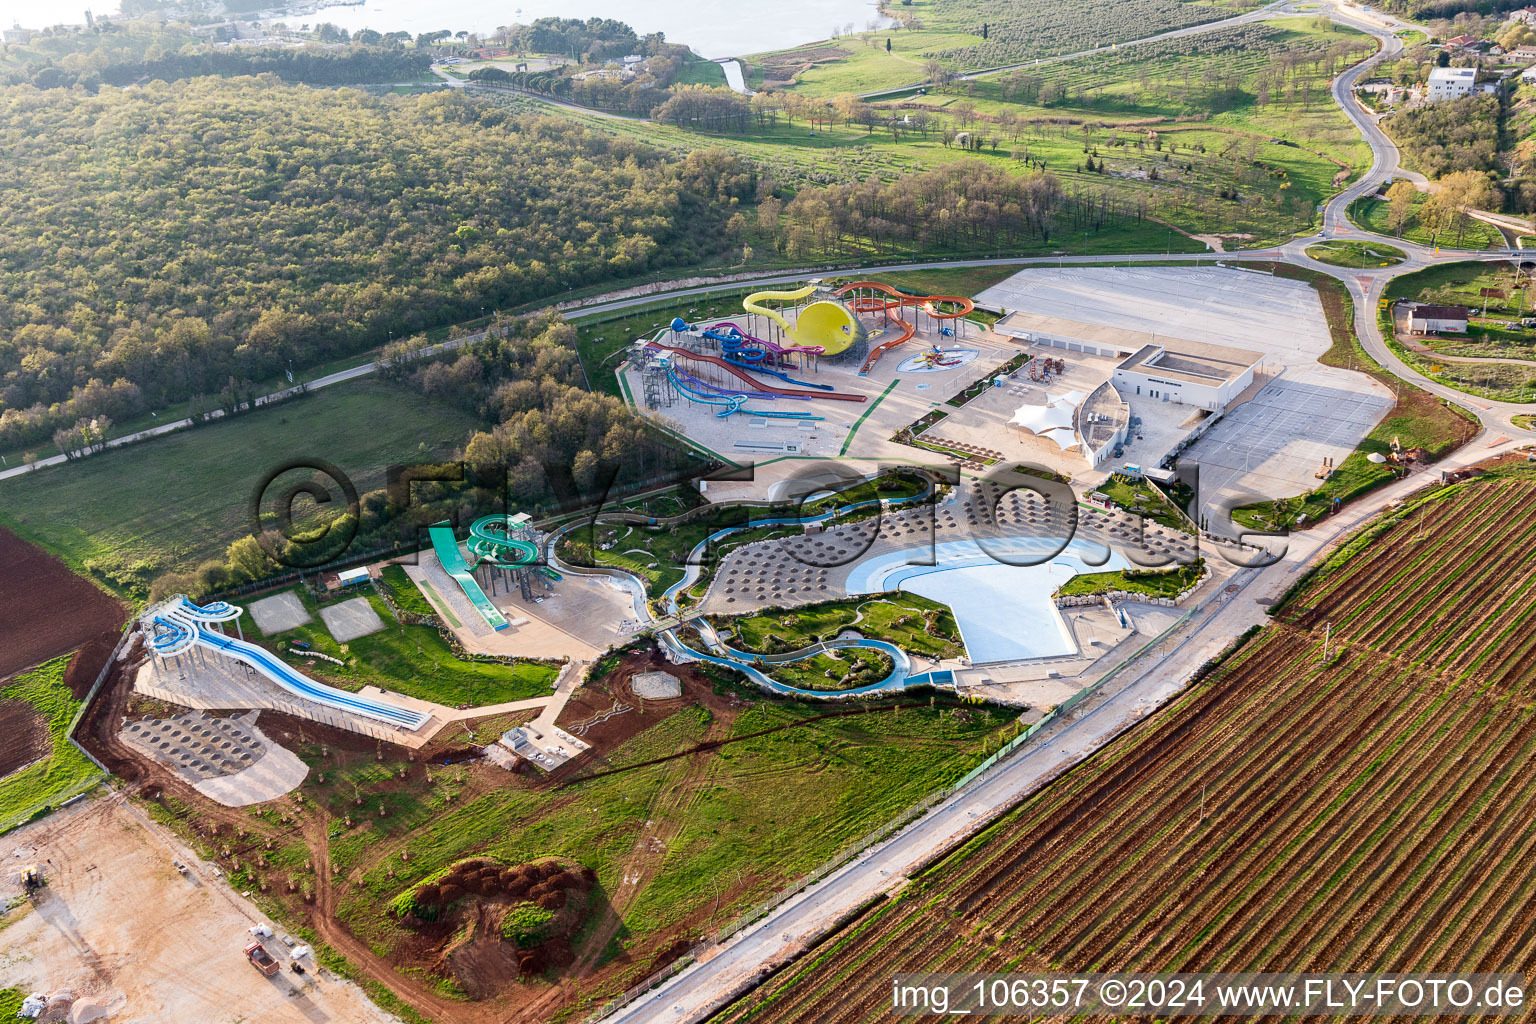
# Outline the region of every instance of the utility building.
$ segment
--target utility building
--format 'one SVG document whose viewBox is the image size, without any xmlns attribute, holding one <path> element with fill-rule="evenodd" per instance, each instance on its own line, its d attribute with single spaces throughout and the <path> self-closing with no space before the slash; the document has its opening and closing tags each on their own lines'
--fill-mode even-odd
<svg viewBox="0 0 1536 1024">
<path fill-rule="evenodd" d="M 1136 399 L 1175 403 L 1219 413 L 1237 396 L 1252 384 L 1255 369 L 1262 361 L 1262 354 L 1253 351 L 1209 344 L 1169 339 L 1143 346 L 1119 363 L 1114 372 L 1113 386 L 1135 406 Z"/>
</svg>

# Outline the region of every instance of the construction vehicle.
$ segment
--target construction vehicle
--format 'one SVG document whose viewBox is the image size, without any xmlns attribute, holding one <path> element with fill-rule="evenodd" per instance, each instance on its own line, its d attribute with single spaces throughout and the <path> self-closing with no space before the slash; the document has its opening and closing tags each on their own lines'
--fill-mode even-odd
<svg viewBox="0 0 1536 1024">
<path fill-rule="evenodd" d="M 253 942 L 244 948 L 244 954 L 250 962 L 260 973 L 269 978 L 277 974 L 280 969 L 280 963 L 268 953 L 261 942 Z"/>
<path fill-rule="evenodd" d="M 39 865 L 33 863 L 22 870 L 21 881 L 22 887 L 29 899 L 37 899 L 48 883 Z"/>
</svg>

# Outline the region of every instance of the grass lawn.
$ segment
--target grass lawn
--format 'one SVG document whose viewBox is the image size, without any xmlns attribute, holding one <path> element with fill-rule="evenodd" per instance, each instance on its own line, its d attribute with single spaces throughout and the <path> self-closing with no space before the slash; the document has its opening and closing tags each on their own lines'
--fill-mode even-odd
<svg viewBox="0 0 1536 1024">
<path fill-rule="evenodd" d="M 1367 243 L 1356 241 L 1328 241 L 1307 247 L 1306 254 L 1321 262 L 1340 267 L 1357 268 L 1388 266 L 1403 262 L 1407 258 L 1406 253 L 1392 246 L 1378 243 Z"/>
<path fill-rule="evenodd" d="M 813 43 L 787 50 L 758 54 L 748 58 L 751 74 L 749 81 L 753 88 L 760 87 L 764 79 L 764 65 L 772 63 L 792 67 L 801 65 L 834 47 L 845 52 L 834 60 L 818 62 L 795 75 L 792 91 L 811 96 L 835 96 L 895 88 L 922 82 L 927 76 L 924 66 L 928 54 L 935 51 L 973 45 L 983 42 L 980 36 L 964 32 L 925 31 L 897 31 L 866 33 Z M 885 50 L 886 38 L 891 42 L 891 52 Z"/>
<path fill-rule="evenodd" d="M 465 412 L 375 379 L 331 387 L 288 403 L 13 478 L 0 487 L 0 520 L 19 534 L 60 555 L 72 567 L 95 577 L 125 597 L 143 598 L 152 579 L 168 571 L 191 571 L 207 559 L 221 558 L 230 542 L 251 532 L 251 491 L 268 472 L 296 460 L 319 458 L 337 465 L 351 477 L 360 494 L 381 487 L 389 464 L 445 457 L 464 444 L 478 422 Z"/>
<path fill-rule="evenodd" d="M 554 664 L 538 662 L 514 664 L 461 660 L 434 627 L 399 625 L 380 598 L 369 594 L 368 599 L 387 628 L 343 645 L 333 639 L 318 616 L 318 606 L 303 588 L 294 589 L 314 618 L 310 623 L 265 638 L 247 612 L 240 622 L 247 639 L 262 640 L 284 654 L 284 659 L 318 680 L 352 692 L 368 684 L 451 707 L 466 705 L 475 707 L 548 695 L 559 670 Z M 344 665 L 287 654 L 294 641 L 307 642 L 312 650 L 343 659 Z"/>
<path fill-rule="evenodd" d="M 869 638 L 887 641 L 912 654 L 933 658 L 955 658 L 964 654 L 958 627 L 947 606 L 913 594 L 898 592 L 885 595 L 853 597 L 820 603 L 781 612 L 765 612 L 739 617 L 716 617 L 711 620 L 717 631 L 731 631 L 728 641 L 732 647 L 755 653 L 778 653 L 799 649 L 823 640 L 835 639 L 844 629 L 853 629 Z"/>
<path fill-rule="evenodd" d="M 727 78 L 720 64 L 707 60 L 692 60 L 684 64 L 677 75 L 675 81 L 678 85 L 705 85 L 715 87 L 727 87 Z"/>
<path fill-rule="evenodd" d="M 388 591 L 396 606 L 403 612 L 425 615 L 435 615 L 436 611 L 430 604 L 415 583 L 400 565 L 390 564 L 383 568 L 380 582 Z"/>
<path fill-rule="evenodd" d="M 1116 473 L 1097 487 L 1097 491 L 1107 496 L 1116 507 L 1144 518 L 1149 518 L 1165 527 L 1187 533 L 1194 532 L 1188 519 L 1166 500 L 1144 480 L 1130 480 Z"/>
<path fill-rule="evenodd" d="M 98 768 L 65 737 L 66 729 L 83 702 L 74 699 L 63 681 L 70 658 L 66 656 L 56 659 L 17 677 L 0 690 L 0 699 L 24 701 L 46 719 L 51 740 L 51 754 L 42 760 L 12 773 L 0 780 L 0 832 L 23 823 L 44 806 L 54 805 L 87 789 L 102 776 Z"/>
<path fill-rule="evenodd" d="M 893 668 L 892 658 L 883 652 L 861 649 L 841 649 L 808 658 L 772 666 L 760 666 L 763 671 L 777 681 L 800 689 L 833 692 L 852 689 L 878 682 L 890 674 Z"/>
<path fill-rule="evenodd" d="M 1452 263 L 1429 268 L 1394 280 L 1387 290 L 1388 300 L 1403 299 L 1468 307 L 1473 313 L 1465 336 L 1427 337 L 1421 340 L 1435 350 L 1434 354 L 1415 351 L 1392 340 L 1393 350 L 1409 364 L 1434 379 L 1468 393 L 1500 401 L 1525 402 L 1536 400 L 1536 366 L 1490 361 L 1470 362 L 1438 359 L 1436 354 L 1536 361 L 1536 333 L 1502 326 L 1530 315 L 1532 305 L 1530 277 L 1518 271 L 1512 263 Z M 1389 319 L 1384 311 L 1381 317 L 1384 333 L 1392 337 Z"/>
<path fill-rule="evenodd" d="M 1384 200 L 1364 196 L 1350 205 L 1346 213 L 1351 222 L 1366 230 L 1389 237 L 1396 236 L 1425 245 L 1443 245 L 1454 248 L 1475 249 L 1501 248 L 1506 244 L 1499 229 L 1483 222 L 1464 218 L 1458 226 L 1448 231 L 1433 232 L 1421 224 L 1416 216 L 1410 218 L 1400 235 L 1390 227 L 1388 217 L 1390 204 Z M 1417 207 L 1427 199 L 1427 193 L 1420 193 L 1415 202 Z"/>
<path fill-rule="evenodd" d="M 1485 312 L 1488 316 L 1517 318 L 1530 314 L 1532 307 L 1529 276 L 1518 271 L 1512 262 L 1479 263 L 1475 262 L 1456 262 L 1436 265 L 1395 279 L 1387 286 L 1387 300 L 1404 299 L 1441 304 L 1466 306 L 1475 312 Z M 1501 294 L 1485 295 L 1484 289 L 1492 289 Z"/>
<path fill-rule="evenodd" d="M 1517 427 L 1524 429 L 1531 429 L 1536 428 L 1536 417 L 1531 414 L 1517 414 L 1511 418 L 1512 424 Z"/>
<path fill-rule="evenodd" d="M 311 772 L 305 795 L 359 822 L 349 830 L 338 827 L 330 843 L 342 922 L 377 949 L 389 950 L 408 935 L 386 913 L 389 900 L 419 879 L 472 853 L 515 864 L 551 856 L 569 857 L 596 870 L 601 899 L 620 891 L 639 839 L 652 833 L 668 836 L 655 868 L 641 874 L 638 890 L 621 910 L 622 930 L 600 964 L 621 951 L 634 961 L 618 973 L 606 972 L 582 993 L 598 1001 L 649 973 L 654 956 L 680 934 L 690 937 L 725 923 L 976 764 L 1015 715 L 983 707 L 945 707 L 918 707 L 824 720 L 730 743 L 703 754 L 553 789 L 510 775 L 480 794 L 460 794 L 451 769 L 427 769 L 427 781 L 405 790 L 387 785 L 395 765 L 358 764 L 356 780 L 322 763 L 317 749 L 306 757 L 326 772 L 326 791 L 319 792 Z M 705 706 L 690 706 L 605 753 L 607 766 L 624 767 L 676 752 L 711 738 L 737 738 L 827 713 L 826 706 L 753 700 L 747 709 L 724 718 Z"/>
<path fill-rule="evenodd" d="M 1163 598 L 1174 598 L 1197 582 L 1204 570 L 1204 560 L 1198 560 L 1188 565 L 1166 570 L 1123 570 L 1114 572 L 1081 574 L 1068 581 L 1057 592 L 1058 596 L 1083 596 L 1105 594 L 1116 590 Z"/>
</svg>

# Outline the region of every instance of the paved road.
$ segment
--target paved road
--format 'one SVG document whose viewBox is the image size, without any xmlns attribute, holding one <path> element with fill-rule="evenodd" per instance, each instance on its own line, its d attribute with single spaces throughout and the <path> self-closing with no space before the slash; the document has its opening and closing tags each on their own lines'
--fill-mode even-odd
<svg viewBox="0 0 1536 1024">
<path fill-rule="evenodd" d="M 339 371 L 293 387 L 283 389 L 254 399 L 254 405 L 261 406 L 289 398 L 302 390 L 313 391 L 360 378 L 375 373 L 379 367 L 378 363 L 370 362 Z M 147 440 L 194 426 L 192 418 L 183 418 L 110 439 L 105 447 L 114 448 Z M 0 471 L 0 481 L 64 463 L 69 460 L 63 454 L 37 460 L 30 466 L 22 465 Z M 448 351 L 483 338 L 486 332 L 483 331 L 429 347 L 429 352 Z M 209 419 L 220 419 L 225 415 L 223 410 L 211 410 Z"/>
<path fill-rule="evenodd" d="M 1251 624 L 1264 621 L 1263 604 L 1289 588 L 1297 572 L 1330 550 L 1339 539 L 1409 492 L 1437 480 L 1441 471 L 1471 464 L 1536 435 L 1511 426 L 1509 415 L 1532 407 L 1485 402 L 1426 379 L 1389 351 L 1376 324 L 1376 303 L 1392 278 L 1449 258 L 1489 260 L 1509 258 L 1511 251 L 1438 255 L 1426 247 L 1370 234 L 1348 225 L 1344 213 L 1350 203 L 1371 190 L 1387 176 L 1404 177 L 1397 150 L 1369 113 L 1354 102 L 1350 89 L 1372 66 L 1402 50 L 1394 31 L 1414 27 L 1388 17 L 1369 21 L 1357 13 L 1330 8 L 1334 17 L 1383 40 L 1379 54 L 1336 78 L 1332 93 L 1373 149 L 1371 171 L 1327 204 L 1320 233 L 1270 250 L 1224 255 L 1221 260 L 1277 259 L 1327 273 L 1345 281 L 1355 299 L 1357 331 L 1367 352 L 1395 373 L 1474 412 L 1484 426 L 1477 438 L 1441 463 L 1354 502 L 1324 527 L 1290 537 L 1286 557 L 1268 568 L 1244 571 L 1233 579 L 1240 591 L 1194 617 L 1169 651 L 1150 658 L 1129 682 L 1100 704 L 1069 716 L 1053 733 L 818 884 L 811 887 L 650 994 L 609 1016 L 604 1024 L 656 1024 L 700 1020 L 752 985 L 759 976 L 809 947 L 848 914 L 878 894 L 898 890 L 907 873 L 980 829 L 986 822 L 1094 750 L 1180 690 L 1194 669 Z M 1320 263 L 1305 254 L 1306 247 L 1339 234 L 1395 245 L 1409 254 L 1403 265 L 1355 272 Z M 1108 257 L 1073 262 L 1160 262 L 1167 258 Z"/>
</svg>

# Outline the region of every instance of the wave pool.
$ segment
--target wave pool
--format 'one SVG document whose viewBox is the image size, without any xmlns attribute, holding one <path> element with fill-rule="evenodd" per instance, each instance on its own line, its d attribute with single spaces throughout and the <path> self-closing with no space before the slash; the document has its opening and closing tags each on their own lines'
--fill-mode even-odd
<svg viewBox="0 0 1536 1024">
<path fill-rule="evenodd" d="M 968 654 L 973 664 L 1073 655 L 1079 650 L 1051 597 L 1056 589 L 1078 574 L 1128 569 L 1132 565 L 1119 553 L 1087 541 L 1075 540 L 1058 553 L 1051 553 L 1061 543 L 1031 538 L 988 541 L 985 550 L 972 540 L 945 542 L 932 549 L 916 548 L 881 555 L 860 565 L 848 578 L 848 594 L 872 593 L 900 589 L 949 605 L 955 616 Z M 919 560 L 933 565 L 914 565 Z"/>
</svg>

